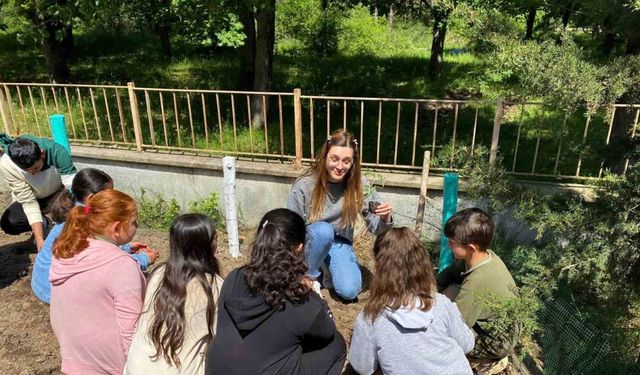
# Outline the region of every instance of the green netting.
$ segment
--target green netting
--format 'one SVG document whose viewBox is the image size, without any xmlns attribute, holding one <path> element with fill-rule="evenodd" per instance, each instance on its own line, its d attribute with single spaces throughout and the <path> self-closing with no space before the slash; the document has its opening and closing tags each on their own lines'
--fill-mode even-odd
<svg viewBox="0 0 640 375">
<path fill-rule="evenodd" d="M 542 344 L 544 363 L 544 374 L 556 375 L 581 374 L 579 375 L 613 373 L 608 371 L 606 362 L 609 358 L 609 346 L 605 338 L 605 334 L 591 322 L 581 314 L 574 302 L 567 295 L 559 295 L 546 302 L 541 314 L 541 319 L 543 327 Z"/>
</svg>

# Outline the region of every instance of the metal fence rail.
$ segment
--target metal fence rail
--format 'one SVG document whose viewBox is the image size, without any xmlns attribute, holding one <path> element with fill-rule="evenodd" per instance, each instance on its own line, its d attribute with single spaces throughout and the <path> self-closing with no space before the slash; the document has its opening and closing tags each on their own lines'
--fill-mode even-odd
<svg viewBox="0 0 640 375">
<path fill-rule="evenodd" d="M 136 87 L 131 81 L 126 86 L 22 83 L 0 83 L 0 115 L 6 133 L 14 135 L 27 133 L 49 137 L 48 116 L 54 113 L 65 113 L 70 141 L 135 148 L 139 151 L 158 150 L 293 160 L 297 164 L 315 159 L 317 151 L 332 131 L 343 128 L 354 133 L 360 142 L 360 155 L 363 165 L 371 167 L 416 170 L 421 168 L 423 150 L 431 151 L 433 171 L 456 170 L 473 158 L 486 158 L 491 163 L 501 162 L 511 174 L 530 177 L 578 179 L 601 178 L 607 168 L 625 174 L 630 162 L 628 155 L 612 153 L 619 143 L 635 137 L 640 111 L 640 104 L 616 104 L 606 113 L 568 113 L 537 102 L 521 102 L 466 100 L 441 100 L 303 95 L 299 89 L 288 92 L 264 92 Z"/>
</svg>

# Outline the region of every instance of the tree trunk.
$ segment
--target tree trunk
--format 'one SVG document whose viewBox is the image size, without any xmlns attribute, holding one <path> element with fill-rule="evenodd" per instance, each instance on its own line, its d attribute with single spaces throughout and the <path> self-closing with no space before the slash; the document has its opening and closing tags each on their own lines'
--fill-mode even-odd
<svg viewBox="0 0 640 375">
<path fill-rule="evenodd" d="M 66 51 L 67 55 L 70 59 L 74 57 L 75 47 L 75 43 L 73 34 L 73 30 L 71 25 L 66 25 L 65 28 L 65 35 L 63 39 L 63 45 Z"/>
<path fill-rule="evenodd" d="M 604 56 L 610 56 L 615 46 L 615 33 L 611 32 L 612 31 L 607 31 L 604 36 L 603 43 L 603 52 Z"/>
<path fill-rule="evenodd" d="M 561 21 L 562 23 L 563 30 L 566 30 L 570 17 L 572 10 L 572 8 L 570 4 L 568 5 L 567 5 L 562 15 Z"/>
<path fill-rule="evenodd" d="M 71 26 L 65 27 L 59 21 L 50 19 L 49 22 L 46 22 L 42 31 L 42 45 L 45 58 L 48 66 L 49 76 L 50 80 L 56 83 L 65 83 L 69 81 L 70 73 L 68 63 L 70 56 L 70 48 L 73 44 L 73 40 Z M 56 34 L 64 28 L 65 32 L 62 41 L 57 41 Z"/>
<path fill-rule="evenodd" d="M 444 47 L 446 35 L 448 18 L 449 12 L 436 12 L 434 16 L 433 35 L 429 68 L 427 73 L 429 80 L 436 80 L 439 76 L 442 70 Z"/>
<path fill-rule="evenodd" d="M 603 41 L 603 45 L 602 47 L 604 56 L 610 56 L 615 46 L 615 37 L 616 37 L 615 33 L 610 26 L 610 22 L 609 18 L 605 18 L 602 29 L 604 34 Z"/>
<path fill-rule="evenodd" d="M 526 33 L 524 39 L 525 40 L 531 40 L 533 35 L 533 30 L 537 11 L 537 7 L 533 6 L 529 10 L 526 22 Z"/>
<path fill-rule="evenodd" d="M 254 88 L 255 91 L 270 91 L 272 87 L 273 57 L 275 42 L 275 0 L 271 0 L 268 6 L 261 9 L 256 14 L 256 36 Z M 266 108 L 263 108 L 263 99 L 262 95 L 254 95 L 252 98 L 252 123 L 257 126 L 262 126 L 264 123 L 263 112 L 268 114 L 268 97 L 265 97 Z"/>
<path fill-rule="evenodd" d="M 394 20 L 395 15 L 395 11 L 394 10 L 393 5 L 390 5 L 388 16 L 388 27 L 391 28 L 392 28 Z"/>
<path fill-rule="evenodd" d="M 165 57 L 172 57 L 172 50 L 170 38 L 170 25 L 156 25 L 156 33 L 160 39 L 161 48 L 162 52 Z"/>
<path fill-rule="evenodd" d="M 629 55 L 635 55 L 640 54 L 640 34 L 634 34 L 632 35 L 628 35 L 627 38 L 626 48 L 625 53 Z"/>
<path fill-rule="evenodd" d="M 243 29 L 246 36 L 244 44 L 240 49 L 241 65 L 240 69 L 239 86 L 241 90 L 252 90 L 254 85 L 255 61 L 256 34 L 254 13 L 248 10 L 243 9 L 239 11 L 239 16 L 240 20 L 243 25 Z"/>
</svg>

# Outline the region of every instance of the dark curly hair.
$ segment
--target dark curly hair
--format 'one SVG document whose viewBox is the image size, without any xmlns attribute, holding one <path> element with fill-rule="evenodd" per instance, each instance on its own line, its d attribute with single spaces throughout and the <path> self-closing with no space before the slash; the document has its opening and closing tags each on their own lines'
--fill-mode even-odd
<svg viewBox="0 0 640 375">
<path fill-rule="evenodd" d="M 307 269 L 302 252 L 297 251 L 298 247 L 304 244 L 306 237 L 306 228 L 303 219 L 293 211 L 283 208 L 270 211 L 260 220 L 255 241 L 252 246 L 250 262 L 244 267 L 246 281 L 251 291 L 263 295 L 266 302 L 272 306 L 284 308 L 286 298 L 293 303 L 300 303 L 309 297 L 310 288 L 302 282 L 307 273 Z"/>
</svg>

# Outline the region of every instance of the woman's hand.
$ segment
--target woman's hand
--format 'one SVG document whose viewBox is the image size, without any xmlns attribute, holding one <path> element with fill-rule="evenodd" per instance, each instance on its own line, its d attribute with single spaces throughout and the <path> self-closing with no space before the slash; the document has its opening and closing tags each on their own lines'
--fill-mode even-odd
<svg viewBox="0 0 640 375">
<path fill-rule="evenodd" d="M 391 223 L 391 219 L 392 209 L 391 205 L 387 202 L 383 202 L 383 203 L 379 205 L 376 209 L 374 213 L 379 216 L 388 224 Z"/>
</svg>

